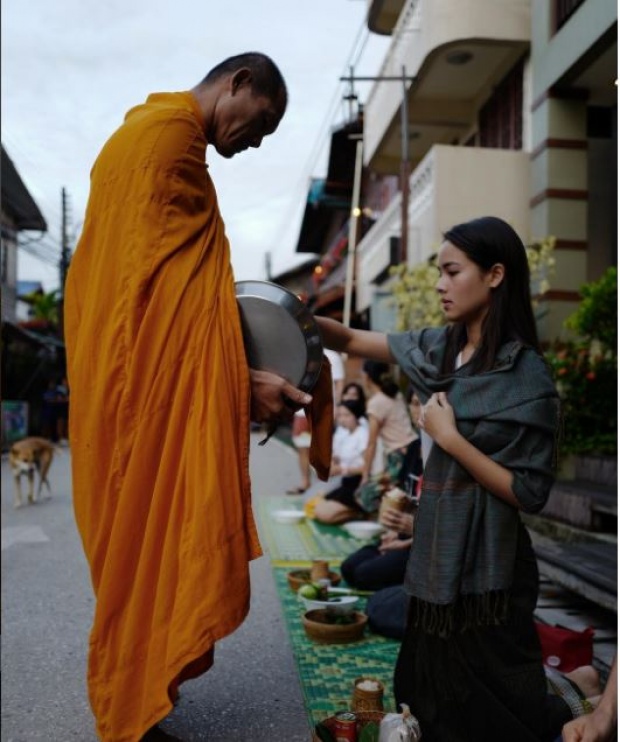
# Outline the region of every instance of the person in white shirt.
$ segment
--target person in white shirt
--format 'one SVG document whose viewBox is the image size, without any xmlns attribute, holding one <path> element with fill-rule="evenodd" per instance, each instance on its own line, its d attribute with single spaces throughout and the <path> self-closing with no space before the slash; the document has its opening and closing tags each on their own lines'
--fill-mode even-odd
<svg viewBox="0 0 620 742">
<path fill-rule="evenodd" d="M 315 504 L 314 519 L 326 523 L 341 523 L 361 515 L 353 495 L 360 484 L 365 464 L 364 456 L 368 443 L 368 427 L 360 424 L 364 409 L 360 402 L 352 400 L 341 401 L 337 408 L 336 417 L 338 426 L 334 435 L 332 463 L 329 476 L 341 476 L 339 486 L 328 493 Z"/>
</svg>

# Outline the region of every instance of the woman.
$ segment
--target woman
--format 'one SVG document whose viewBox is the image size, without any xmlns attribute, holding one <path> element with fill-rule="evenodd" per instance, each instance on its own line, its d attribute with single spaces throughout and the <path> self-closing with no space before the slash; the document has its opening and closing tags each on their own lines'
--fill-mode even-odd
<svg viewBox="0 0 620 742">
<path fill-rule="evenodd" d="M 341 573 L 348 585 L 359 590 L 376 591 L 395 585 L 402 585 L 405 574 L 409 551 L 412 541 L 411 534 L 413 530 L 413 514 L 392 509 L 387 511 L 380 521 L 387 529 L 382 535 L 378 544 L 367 544 L 348 556 L 341 564 Z"/>
<path fill-rule="evenodd" d="M 361 513 L 354 499 L 354 494 L 360 482 L 364 468 L 364 455 L 368 442 L 368 429 L 359 423 L 363 413 L 363 405 L 358 401 L 349 400 L 341 402 L 336 409 L 336 417 L 337 427 L 333 440 L 332 464 L 330 470 L 330 477 L 341 477 L 338 486 L 316 501 L 314 508 L 314 518 L 321 522 L 334 524 L 360 517 Z"/>
<path fill-rule="evenodd" d="M 558 696 L 547 696 L 541 651 L 533 619 L 538 589 L 537 561 L 518 511 L 537 512 L 545 505 L 552 484 L 559 405 L 556 390 L 540 352 L 530 296 L 528 263 L 524 246 L 512 228 L 499 218 L 485 217 L 454 227 L 446 233 L 438 255 L 438 291 L 448 327 L 386 335 L 349 329 L 335 322 L 319 318 L 325 344 L 348 354 L 401 365 L 423 404 L 419 426 L 434 440 L 426 465 L 404 586 L 410 601 L 406 633 L 395 669 L 394 688 L 396 703 L 407 703 L 420 721 L 424 737 L 435 742 L 536 742 L 553 738 L 572 714 Z"/>
<path fill-rule="evenodd" d="M 406 486 L 401 476 L 405 469 L 410 469 L 410 463 L 418 458 L 419 452 L 418 436 L 415 431 L 404 399 L 390 372 L 390 364 L 368 360 L 363 364 L 364 383 L 369 397 L 366 408 L 366 414 L 369 424 L 369 439 L 360 491 L 357 496 L 357 501 L 365 512 L 373 512 L 377 510 L 383 491 L 393 485 Z M 379 440 L 383 450 L 383 472 L 370 478 Z"/>
<path fill-rule="evenodd" d="M 348 400 L 353 400 L 360 401 L 365 409 L 366 405 L 366 395 L 363 386 L 357 382 L 347 382 L 343 388 L 341 396 L 341 401 Z"/>
<path fill-rule="evenodd" d="M 380 509 L 378 520 L 387 530 L 382 534 L 379 543 L 366 545 L 349 555 L 341 564 L 341 573 L 348 585 L 360 590 L 380 591 L 387 587 L 403 584 L 412 539 L 414 516 L 416 508 L 412 500 L 404 510 L 389 506 L 392 500 L 386 499 Z M 411 491 L 411 495 L 417 495 L 417 483 L 421 484 L 422 466 L 422 451 L 418 449 L 418 456 L 412 463 L 409 474 L 414 481 Z M 410 386 L 406 395 L 408 407 L 413 423 L 417 428 L 420 412 L 420 401 Z"/>
</svg>

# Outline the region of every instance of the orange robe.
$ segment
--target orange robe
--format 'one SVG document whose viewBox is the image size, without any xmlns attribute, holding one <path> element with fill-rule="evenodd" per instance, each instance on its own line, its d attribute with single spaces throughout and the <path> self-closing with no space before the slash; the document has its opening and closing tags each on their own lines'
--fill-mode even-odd
<svg viewBox="0 0 620 742">
<path fill-rule="evenodd" d="M 100 153 L 91 173 L 91 191 L 83 232 L 69 271 L 65 295 L 65 329 L 71 401 L 70 419 L 75 517 L 89 564 L 97 602 L 89 646 L 88 687 L 99 736 L 107 742 L 134 742 L 170 711 L 178 683 L 210 667 L 214 642 L 235 630 L 249 609 L 249 561 L 261 553 L 251 509 L 249 471 L 249 381 L 228 246 L 213 184 L 205 167 L 206 141 L 198 106 L 190 93 L 152 94 L 144 104 L 133 108 Z"/>
</svg>

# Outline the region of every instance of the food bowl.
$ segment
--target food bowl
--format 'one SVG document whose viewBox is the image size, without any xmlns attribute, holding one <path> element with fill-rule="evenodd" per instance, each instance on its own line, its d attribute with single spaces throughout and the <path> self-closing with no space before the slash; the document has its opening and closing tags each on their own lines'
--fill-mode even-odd
<svg viewBox="0 0 620 742">
<path fill-rule="evenodd" d="M 381 524 L 373 521 L 350 521 L 342 526 L 349 534 L 355 538 L 362 540 L 368 540 L 377 536 L 385 530 Z"/>
<path fill-rule="evenodd" d="M 368 619 L 366 614 L 356 611 L 352 612 L 349 616 L 335 616 L 336 620 L 352 619 L 352 623 L 335 623 L 329 622 L 335 618 L 325 609 L 314 609 L 303 614 L 302 621 L 305 631 L 308 637 L 318 643 L 329 644 L 342 644 L 357 641 L 362 638 Z"/>
<path fill-rule="evenodd" d="M 279 523 L 286 524 L 299 524 L 305 519 L 305 515 L 303 511 L 291 509 L 278 509 L 280 510 L 275 510 L 271 513 L 274 520 Z"/>
<path fill-rule="evenodd" d="M 303 604 L 307 611 L 318 609 L 324 609 L 335 614 L 344 615 L 353 613 L 360 599 L 356 596 L 346 595 L 328 596 L 328 600 L 323 600 L 307 598 L 299 595 L 299 599 Z"/>
<path fill-rule="evenodd" d="M 310 571 L 309 569 L 291 570 L 287 575 L 287 579 L 290 587 L 295 593 L 303 584 L 311 583 Z M 332 586 L 336 586 L 341 582 L 341 577 L 337 572 L 329 571 L 329 578 Z"/>
</svg>

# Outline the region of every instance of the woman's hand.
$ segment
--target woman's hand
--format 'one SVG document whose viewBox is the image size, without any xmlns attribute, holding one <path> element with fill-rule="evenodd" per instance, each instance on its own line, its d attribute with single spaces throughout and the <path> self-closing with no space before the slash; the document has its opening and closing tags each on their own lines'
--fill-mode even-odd
<svg viewBox="0 0 620 742">
<path fill-rule="evenodd" d="M 341 465 L 337 461 L 333 460 L 332 461 L 330 468 L 329 476 L 332 477 L 340 476 L 344 476 Z"/>
<path fill-rule="evenodd" d="M 291 418 L 295 410 L 310 403 L 313 399 L 310 395 L 296 388 L 284 379 L 270 372 L 253 369 L 250 369 L 251 401 L 251 420 L 258 423 L 270 423 L 283 422 Z"/>
<path fill-rule="evenodd" d="M 382 533 L 380 537 L 380 542 L 378 548 L 380 552 L 388 550 L 390 546 L 394 541 L 398 540 L 398 535 L 397 531 L 393 530 L 389 530 Z"/>
<path fill-rule="evenodd" d="M 458 433 L 453 409 L 449 403 L 445 392 L 439 392 L 433 394 L 422 407 L 419 420 L 419 425 L 436 443 L 446 450 L 446 443 L 454 433 Z"/>
<path fill-rule="evenodd" d="M 410 547 L 412 542 L 412 538 L 406 539 L 402 539 L 398 538 L 398 534 L 395 532 L 389 532 L 383 536 L 386 537 L 391 533 L 391 538 L 384 538 L 383 537 L 378 549 L 381 554 L 391 551 L 403 550 Z"/>
<path fill-rule="evenodd" d="M 387 528 L 398 533 L 402 533 L 411 535 L 413 532 L 413 526 L 414 516 L 410 513 L 399 511 L 394 508 L 387 508 L 382 513 L 379 522 Z"/>
</svg>

